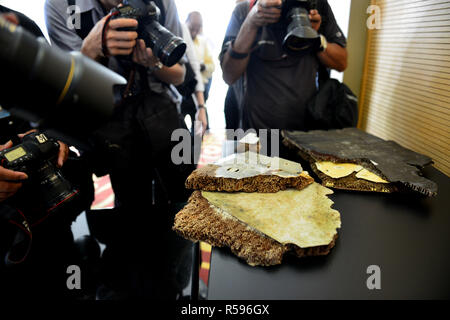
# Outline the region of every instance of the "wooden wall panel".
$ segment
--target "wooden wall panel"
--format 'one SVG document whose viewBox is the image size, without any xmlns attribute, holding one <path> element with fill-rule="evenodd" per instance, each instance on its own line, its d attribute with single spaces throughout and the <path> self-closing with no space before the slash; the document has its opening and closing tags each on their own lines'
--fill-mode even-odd
<svg viewBox="0 0 450 320">
<path fill-rule="evenodd" d="M 372 4 L 380 6 L 381 28 L 369 31 L 360 102 L 360 116 L 359 127 L 381 138 L 398 142 L 405 147 L 430 156 L 435 161 L 435 167 L 450 177 L 450 0 L 373 0 Z"/>
</svg>

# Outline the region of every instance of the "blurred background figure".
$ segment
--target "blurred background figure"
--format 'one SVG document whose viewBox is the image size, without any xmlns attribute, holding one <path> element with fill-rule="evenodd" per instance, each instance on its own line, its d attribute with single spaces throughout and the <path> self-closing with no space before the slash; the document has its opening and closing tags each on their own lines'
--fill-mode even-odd
<svg viewBox="0 0 450 320">
<path fill-rule="evenodd" d="M 225 100 L 224 105 L 224 109 L 226 129 L 231 129 L 235 130 L 241 127 L 241 109 L 238 102 L 236 95 L 234 91 L 233 86 L 229 86 Z M 247 0 L 236 0 L 236 5 L 242 2 Z"/>
<path fill-rule="evenodd" d="M 191 37 L 190 31 L 186 24 L 182 23 L 182 32 L 183 38 L 187 45 L 186 54 L 188 61 L 185 65 L 186 69 L 185 81 L 182 85 L 177 87 L 177 89 L 182 96 L 181 113 L 186 122 L 189 129 L 191 130 L 191 134 L 204 134 L 208 126 L 204 94 L 205 84 L 204 86 L 203 77 L 201 72 L 200 61 L 197 56 L 196 48 Z M 201 132 L 195 132 L 194 122 L 198 120 L 201 124 Z M 186 116 L 190 118 L 186 121 Z"/>
<path fill-rule="evenodd" d="M 197 56 L 200 62 L 200 67 L 205 87 L 204 94 L 205 102 L 208 98 L 209 94 L 209 90 L 211 86 L 212 79 L 212 75 L 215 69 L 215 65 L 206 39 L 202 36 L 203 32 L 203 20 L 201 14 L 196 11 L 192 11 L 188 16 L 186 22 L 196 49 Z"/>
</svg>

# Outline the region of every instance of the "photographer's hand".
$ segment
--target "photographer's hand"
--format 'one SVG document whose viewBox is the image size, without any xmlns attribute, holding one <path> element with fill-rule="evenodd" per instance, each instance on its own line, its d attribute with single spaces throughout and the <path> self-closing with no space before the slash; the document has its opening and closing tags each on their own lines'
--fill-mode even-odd
<svg viewBox="0 0 450 320">
<path fill-rule="evenodd" d="M 247 57 L 239 59 L 232 58 L 229 51 L 227 52 L 222 62 L 223 78 L 228 85 L 231 85 L 239 79 L 244 73 L 249 62 L 250 53 L 258 32 L 259 28 L 270 24 L 278 22 L 281 16 L 282 8 L 282 0 L 260 0 L 252 9 L 248 14 L 240 30 L 238 35 L 230 49 L 238 54 L 247 54 Z"/>
<path fill-rule="evenodd" d="M 249 13 L 248 18 L 251 25 L 256 28 L 262 27 L 271 24 L 278 22 L 281 16 L 281 12 L 282 0 L 261 0 L 255 5 Z"/>
<path fill-rule="evenodd" d="M 27 179 L 29 177 L 25 173 L 19 172 L 14 171 L 6 169 L 0 166 L 0 202 L 4 201 L 12 196 L 19 190 L 22 185 L 19 181 Z M 11 148 L 13 145 L 11 141 L 10 141 L 4 145 L 0 145 L 0 151 Z"/>
<path fill-rule="evenodd" d="M 60 141 L 58 141 L 58 142 L 60 146 L 57 162 L 57 166 L 61 168 L 66 161 L 67 161 L 69 153 L 69 147 L 64 143 Z M 35 129 L 31 129 L 33 130 L 30 130 L 25 133 L 20 134 L 17 136 L 21 139 L 23 139 L 23 137 L 33 132 L 37 132 L 37 130 Z"/>
<path fill-rule="evenodd" d="M 148 68 L 153 68 L 153 74 L 161 81 L 168 84 L 172 84 L 176 86 L 182 84 L 184 80 L 185 74 L 185 67 L 177 63 L 171 67 L 163 66 L 160 68 L 154 68 L 158 65 L 159 60 L 153 53 L 152 49 L 146 47 L 144 40 L 138 38 L 136 46 L 133 53 L 133 61 Z"/>
<path fill-rule="evenodd" d="M 309 16 L 309 18 L 311 22 L 312 28 L 317 31 L 318 31 L 321 25 L 322 19 L 321 15 L 319 14 L 318 10 L 311 10 Z"/>
<path fill-rule="evenodd" d="M 135 47 L 133 53 L 133 62 L 134 62 L 141 65 L 145 67 L 153 67 L 159 62 L 158 58 L 153 55 L 153 52 L 151 48 L 146 48 L 145 42 L 141 39 L 138 39 Z"/>
<path fill-rule="evenodd" d="M 120 28 L 137 28 L 138 22 L 134 19 L 127 19 L 122 18 L 118 19 L 110 20 L 106 36 L 106 47 L 109 54 L 113 56 L 120 55 L 128 55 L 132 53 L 135 46 L 138 35 L 136 31 L 119 31 Z M 84 40 L 82 45 L 81 52 L 85 55 L 95 60 L 105 57 L 102 50 L 102 34 L 106 18 L 106 16 L 97 23 Z"/>
<path fill-rule="evenodd" d="M 67 161 L 69 153 L 69 147 L 64 143 L 60 141 L 58 141 L 58 142 L 60 146 L 57 163 L 57 166 L 61 168 L 66 161 Z"/>
</svg>

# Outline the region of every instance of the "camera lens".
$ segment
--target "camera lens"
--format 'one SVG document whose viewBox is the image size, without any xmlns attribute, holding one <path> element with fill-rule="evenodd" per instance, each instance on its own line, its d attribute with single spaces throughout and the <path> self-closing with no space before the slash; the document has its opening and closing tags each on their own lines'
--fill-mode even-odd
<svg viewBox="0 0 450 320">
<path fill-rule="evenodd" d="M 186 50 L 186 45 L 184 41 L 180 38 L 175 36 L 168 30 L 162 26 L 156 21 L 154 21 L 148 25 L 146 29 L 150 43 L 149 43 L 154 53 L 162 63 L 166 66 L 170 67 L 177 63 L 183 56 Z"/>
<path fill-rule="evenodd" d="M 68 53 L 48 45 L 45 39 L 37 39 L 30 33 L 19 26 L 15 26 L 0 17 L 0 69 L 5 76 L 0 77 L 0 102 L 14 115 L 21 116 L 34 122 L 39 122 L 43 119 L 47 120 L 47 125 L 67 133 L 78 132 L 87 135 L 99 127 L 99 123 L 105 122 L 113 113 L 115 104 L 119 102 L 114 95 L 114 86 L 119 85 L 126 85 L 125 79 L 103 66 L 84 56 L 80 53 Z M 78 125 L 83 122 L 83 126 Z"/>
<path fill-rule="evenodd" d="M 170 67 L 177 63 L 183 56 L 186 50 L 186 45 L 182 39 L 175 37 L 174 37 L 166 43 L 166 45 L 162 48 L 161 49 L 161 53 L 159 56 L 159 58 L 163 64 Z"/>
<path fill-rule="evenodd" d="M 40 182 L 38 190 L 41 191 L 41 199 L 45 202 L 47 211 L 55 211 L 58 207 L 64 203 L 66 205 L 67 201 L 79 192 L 73 188 L 69 181 L 66 180 L 62 175 L 60 171 L 51 164 L 49 162 L 45 162 L 36 172 L 36 180 Z"/>
<path fill-rule="evenodd" d="M 308 12 L 305 8 L 299 7 L 293 7 L 288 13 L 287 17 L 290 22 L 287 28 L 287 34 L 283 42 L 283 47 L 285 51 L 292 55 L 299 55 L 311 51 L 320 47 L 320 35 L 311 27 L 311 23 L 308 16 Z"/>
</svg>

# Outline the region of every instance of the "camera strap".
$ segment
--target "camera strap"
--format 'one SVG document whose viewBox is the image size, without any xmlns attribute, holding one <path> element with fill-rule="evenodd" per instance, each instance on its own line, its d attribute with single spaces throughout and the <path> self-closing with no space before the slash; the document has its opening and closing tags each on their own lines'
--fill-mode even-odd
<svg viewBox="0 0 450 320">
<path fill-rule="evenodd" d="M 162 0 L 156 0 L 154 1 L 156 5 L 160 10 L 160 17 L 159 21 L 161 25 L 165 26 L 166 18 L 166 12 L 164 4 Z"/>
<path fill-rule="evenodd" d="M 23 213 L 20 210 L 17 209 L 13 210 L 7 210 L 8 212 L 6 219 L 7 219 L 8 223 L 12 225 L 18 229 L 10 249 L 7 253 L 5 259 L 5 263 L 8 265 L 16 265 L 24 262 L 28 256 L 31 249 L 32 241 L 32 233 L 27 219 Z"/>
<path fill-rule="evenodd" d="M 109 23 L 112 17 L 118 15 L 119 13 L 119 11 L 113 11 L 107 15 L 103 26 L 102 33 L 102 51 L 105 57 L 109 57 L 109 51 L 107 47 L 107 43 L 106 39 L 107 33 L 109 29 Z"/>
</svg>

